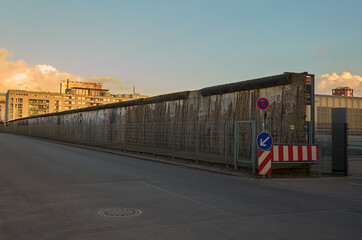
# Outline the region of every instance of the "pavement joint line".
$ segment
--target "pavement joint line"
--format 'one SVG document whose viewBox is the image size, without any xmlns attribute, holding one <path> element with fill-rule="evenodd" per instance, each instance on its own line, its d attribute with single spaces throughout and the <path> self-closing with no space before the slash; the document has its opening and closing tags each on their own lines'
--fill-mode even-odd
<svg viewBox="0 0 362 240">
<path fill-rule="evenodd" d="M 362 188 L 362 184 L 353 183 L 347 182 L 345 183 L 352 185 L 361 186 Z"/>
<path fill-rule="evenodd" d="M 303 215 L 308 214 L 321 213 L 325 213 L 342 212 L 349 212 L 354 209 L 338 209 L 334 210 L 326 210 L 314 211 L 310 211 L 296 212 L 290 213 L 272 214 L 266 214 L 253 216 L 249 216 L 248 218 L 252 218 L 269 217 L 281 216 L 296 215 Z"/>
<path fill-rule="evenodd" d="M 30 187 L 25 189 L 15 190 L 17 191 L 9 190 L 0 190 L 0 194 L 13 193 L 22 193 L 25 191 L 38 191 L 38 190 L 42 191 L 44 190 L 45 191 L 49 189 L 62 189 L 68 187 L 90 186 L 93 185 L 113 185 L 127 183 L 140 183 L 140 181 L 135 180 L 133 181 L 121 181 L 109 182 L 105 182 L 85 183 L 71 183 L 54 186 L 46 186 Z"/>
<path fill-rule="evenodd" d="M 227 213 L 240 218 L 244 216 L 241 216 L 232 212 L 226 211 L 228 210 L 221 209 L 212 205 L 196 200 L 183 195 L 181 195 L 177 193 L 171 191 L 158 187 L 151 184 L 140 181 L 139 182 L 145 185 L 153 188 L 167 193 L 173 195 L 187 200 L 190 201 L 200 204 L 206 207 L 216 209 L 223 212 Z"/>
<path fill-rule="evenodd" d="M 352 179 L 358 179 L 362 180 L 362 177 L 359 177 L 351 176 Z"/>
<path fill-rule="evenodd" d="M 339 177 L 330 177 L 312 178 L 278 178 L 264 179 L 260 179 L 261 181 L 265 180 L 274 181 L 314 181 L 331 180 L 338 180 L 355 179 L 362 179 L 362 178 L 358 178 L 350 176 L 341 176 Z"/>
</svg>

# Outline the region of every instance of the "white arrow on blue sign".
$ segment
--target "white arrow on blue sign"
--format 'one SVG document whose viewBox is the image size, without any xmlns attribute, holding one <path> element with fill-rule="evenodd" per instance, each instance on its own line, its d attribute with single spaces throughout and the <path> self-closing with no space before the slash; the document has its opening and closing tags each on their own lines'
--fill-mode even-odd
<svg viewBox="0 0 362 240">
<path fill-rule="evenodd" d="M 270 149 L 272 145 L 272 138 L 270 134 L 265 132 L 263 132 L 259 134 L 257 138 L 257 144 L 260 149 L 264 151 L 266 151 Z"/>
</svg>

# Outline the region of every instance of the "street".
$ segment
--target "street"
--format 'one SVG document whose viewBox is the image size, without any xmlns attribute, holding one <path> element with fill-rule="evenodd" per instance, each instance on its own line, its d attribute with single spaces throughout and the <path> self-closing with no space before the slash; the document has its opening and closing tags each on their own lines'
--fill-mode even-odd
<svg viewBox="0 0 362 240">
<path fill-rule="evenodd" d="M 1 133 L 0 138 L 0 240 L 34 239 L 174 239 L 341 239 L 361 239 L 362 231 L 362 177 L 338 177 L 283 179 L 259 179 L 232 176 L 108 153 L 61 144 L 33 138 Z M 125 208 L 141 210 L 138 216 L 117 217 L 100 215 L 101 210 Z"/>
</svg>

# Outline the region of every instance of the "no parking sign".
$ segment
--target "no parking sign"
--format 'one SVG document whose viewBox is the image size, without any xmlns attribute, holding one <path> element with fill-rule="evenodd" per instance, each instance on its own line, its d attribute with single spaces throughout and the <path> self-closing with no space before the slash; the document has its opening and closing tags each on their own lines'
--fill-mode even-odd
<svg viewBox="0 0 362 240">
<path fill-rule="evenodd" d="M 269 100 L 266 98 L 259 98 L 257 102 L 257 107 L 261 110 L 266 110 L 269 106 Z"/>
</svg>

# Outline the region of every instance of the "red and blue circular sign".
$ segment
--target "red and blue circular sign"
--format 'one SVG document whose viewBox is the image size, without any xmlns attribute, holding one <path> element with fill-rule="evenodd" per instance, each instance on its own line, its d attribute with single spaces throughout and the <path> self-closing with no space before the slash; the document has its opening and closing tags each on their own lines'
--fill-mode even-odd
<svg viewBox="0 0 362 240">
<path fill-rule="evenodd" d="M 269 106 L 269 100 L 265 98 L 259 98 L 257 102 L 257 107 L 261 110 L 266 110 Z"/>
</svg>

